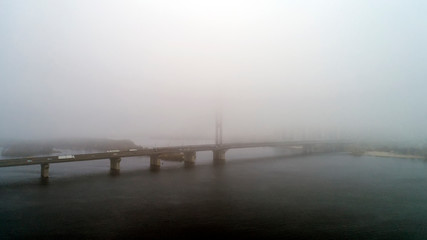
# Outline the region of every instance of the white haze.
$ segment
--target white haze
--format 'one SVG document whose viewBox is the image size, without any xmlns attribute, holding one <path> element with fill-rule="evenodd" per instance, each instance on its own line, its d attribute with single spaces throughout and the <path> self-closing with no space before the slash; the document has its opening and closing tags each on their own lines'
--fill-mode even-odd
<svg viewBox="0 0 427 240">
<path fill-rule="evenodd" d="M 425 141 L 427 134 L 427 47 L 427 1 L 418 0 L 276 1 L 69 1 L 32 1 L 0 0 L 0 138 L 108 137 L 113 138 L 137 138 L 147 136 L 214 138 L 215 109 L 222 108 L 225 140 L 278 139 L 291 136 L 319 138 L 343 137 Z"/>
</svg>

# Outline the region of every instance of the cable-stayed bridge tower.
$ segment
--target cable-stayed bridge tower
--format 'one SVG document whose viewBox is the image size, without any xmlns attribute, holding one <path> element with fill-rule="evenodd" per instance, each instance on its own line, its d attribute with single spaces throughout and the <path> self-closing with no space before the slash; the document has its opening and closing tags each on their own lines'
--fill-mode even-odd
<svg viewBox="0 0 427 240">
<path fill-rule="evenodd" d="M 222 132 L 223 134 L 222 125 L 222 113 L 221 111 L 217 111 L 216 113 L 215 130 L 215 144 L 217 145 L 221 145 L 222 143 Z"/>
</svg>

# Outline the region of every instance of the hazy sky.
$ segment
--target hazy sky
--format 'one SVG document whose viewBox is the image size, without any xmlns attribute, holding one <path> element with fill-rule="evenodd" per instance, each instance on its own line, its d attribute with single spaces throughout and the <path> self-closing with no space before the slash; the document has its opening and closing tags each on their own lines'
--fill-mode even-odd
<svg viewBox="0 0 427 240">
<path fill-rule="evenodd" d="M 410 0 L 264 1 L 200 1 L 76 1 L 0 0 L 0 138 L 47 137 L 99 137 L 130 138 L 156 135 L 189 136 L 213 136 L 215 109 L 222 104 L 225 137 L 230 139 L 234 137 L 275 136 L 292 132 L 296 134 L 344 133 L 362 136 L 374 135 L 403 139 L 427 137 L 427 0 Z"/>
</svg>

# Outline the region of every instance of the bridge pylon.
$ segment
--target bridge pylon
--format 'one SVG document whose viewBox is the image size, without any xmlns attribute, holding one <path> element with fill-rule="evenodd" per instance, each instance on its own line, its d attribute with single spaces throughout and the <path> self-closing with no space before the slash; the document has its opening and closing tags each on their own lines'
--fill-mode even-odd
<svg viewBox="0 0 427 240">
<path fill-rule="evenodd" d="M 215 132 L 215 144 L 217 145 L 221 145 L 222 143 L 222 132 L 223 134 L 222 127 L 222 113 L 221 111 L 217 111 L 216 115 Z"/>
</svg>

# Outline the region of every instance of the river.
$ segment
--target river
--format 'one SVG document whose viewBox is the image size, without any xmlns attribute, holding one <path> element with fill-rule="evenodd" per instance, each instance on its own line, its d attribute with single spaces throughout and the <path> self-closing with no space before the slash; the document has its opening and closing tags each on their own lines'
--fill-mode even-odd
<svg viewBox="0 0 427 240">
<path fill-rule="evenodd" d="M 366 156 L 356 157 L 343 153 L 288 157 L 276 157 L 274 151 L 267 149 L 231 150 L 227 153 L 227 163 L 223 166 L 213 166 L 210 152 L 197 153 L 196 167 L 187 170 L 181 163 L 166 162 L 158 172 L 149 171 L 149 158 L 128 158 L 121 160 L 121 176 L 109 176 L 109 160 L 54 164 L 51 165 L 49 183 L 43 183 L 39 181 L 40 166 L 25 166 L 0 169 L 0 239 L 140 239 L 145 237 L 149 239 L 179 238 L 202 239 L 208 237 L 220 238 L 307 239 L 427 239 L 427 163 L 421 160 L 370 157 Z"/>
</svg>

